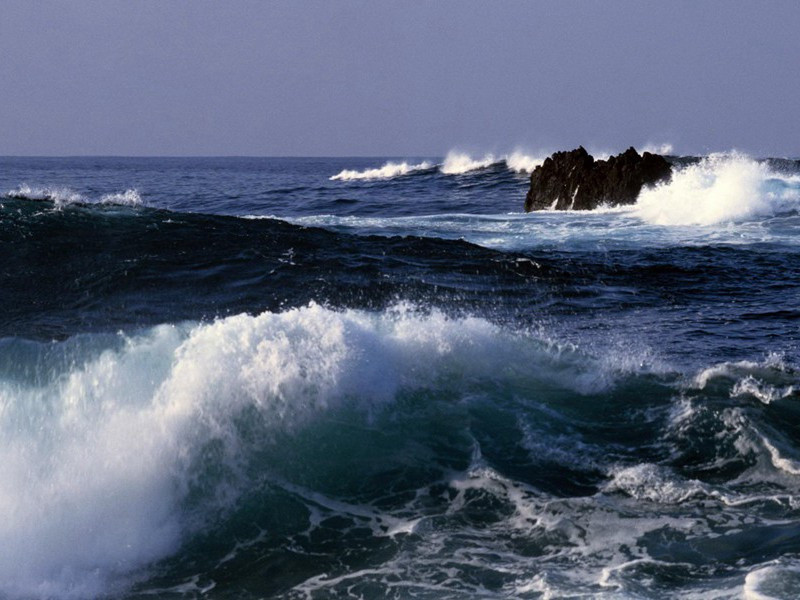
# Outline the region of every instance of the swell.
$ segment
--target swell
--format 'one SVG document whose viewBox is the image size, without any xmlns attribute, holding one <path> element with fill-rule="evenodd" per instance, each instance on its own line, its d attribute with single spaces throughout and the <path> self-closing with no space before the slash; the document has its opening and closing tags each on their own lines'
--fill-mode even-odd
<svg viewBox="0 0 800 600">
<path fill-rule="evenodd" d="M 438 163 L 428 160 L 416 163 L 407 161 L 388 161 L 377 167 L 370 167 L 362 170 L 344 169 L 329 178 L 330 180 L 350 182 L 355 181 L 388 180 L 400 177 L 441 175 L 450 176 L 480 175 L 499 168 L 518 174 L 529 173 L 544 161 L 544 157 L 516 150 L 509 154 L 498 156 L 487 154 L 476 157 L 464 152 L 451 151 Z"/>
<path fill-rule="evenodd" d="M 457 241 L 410 237 L 378 238 L 341 234 L 270 219 L 254 220 L 118 206 L 72 206 L 56 210 L 35 202 L 8 199 L 0 211 L 0 302 L 5 306 L 0 323 L 0 336 L 49 337 L 61 338 L 82 331 L 110 330 L 187 319 L 212 318 L 245 311 L 256 312 L 306 304 L 310 299 L 339 306 L 382 307 L 401 297 L 423 301 L 438 298 L 440 303 L 457 297 L 466 303 L 495 287 L 513 287 L 533 269 L 504 254 Z"/>
<path fill-rule="evenodd" d="M 62 338 L 86 331 L 113 331 L 169 322 L 209 319 L 242 312 L 256 313 L 304 305 L 311 301 L 339 307 L 382 309 L 402 299 L 455 312 L 469 311 L 505 321 L 529 323 L 534 319 L 584 320 L 590 328 L 607 310 L 621 318 L 628 311 L 652 311 L 655 330 L 671 318 L 664 308 L 689 314 L 715 307 L 697 326 L 697 334 L 726 335 L 746 356 L 761 339 L 747 334 L 755 328 L 791 343 L 797 333 L 787 328 L 794 314 L 800 273 L 795 251 L 773 252 L 770 245 L 678 247 L 655 249 L 626 247 L 598 252 L 592 243 L 582 249 L 548 246 L 533 250 L 496 251 L 459 240 L 409 236 L 407 223 L 392 236 L 355 235 L 292 224 L 275 219 L 245 219 L 116 206 L 73 206 L 56 210 L 35 202 L 7 200 L 0 212 L 0 299 L 4 308 L 0 320 L 0 335 L 41 339 Z M 726 301 L 731 295 L 742 299 L 735 306 Z M 675 347 L 682 353 L 680 337 L 674 338 Z M 417 232 L 428 235 L 427 225 Z"/>
</svg>

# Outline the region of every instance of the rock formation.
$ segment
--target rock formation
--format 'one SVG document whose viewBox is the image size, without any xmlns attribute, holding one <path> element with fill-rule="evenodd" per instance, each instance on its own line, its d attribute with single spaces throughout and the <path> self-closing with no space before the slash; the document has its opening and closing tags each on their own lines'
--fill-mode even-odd
<svg viewBox="0 0 800 600">
<path fill-rule="evenodd" d="M 595 160 L 582 146 L 574 150 L 554 153 L 531 173 L 530 188 L 526 196 L 525 211 L 550 209 L 565 210 L 590 210 L 602 205 L 614 206 L 635 203 L 643 186 L 668 180 L 671 175 L 671 166 L 663 156 L 646 152 L 641 155 L 632 147 L 620 154 L 605 160 Z"/>
</svg>

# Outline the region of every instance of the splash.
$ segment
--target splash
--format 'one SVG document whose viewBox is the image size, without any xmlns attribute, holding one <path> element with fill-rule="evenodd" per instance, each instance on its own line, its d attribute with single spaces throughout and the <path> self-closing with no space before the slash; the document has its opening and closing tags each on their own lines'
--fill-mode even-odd
<svg viewBox="0 0 800 600">
<path fill-rule="evenodd" d="M 545 157 L 516 150 L 509 154 L 498 157 L 490 153 L 478 158 L 474 158 L 469 154 L 457 151 L 450 151 L 439 166 L 440 172 L 446 175 L 458 175 L 487 168 L 492 165 L 504 162 L 509 170 L 519 173 L 527 173 L 532 172 L 534 168 L 544 162 Z M 377 168 L 358 170 L 345 169 L 328 178 L 333 181 L 384 180 L 402 176 L 417 172 L 430 170 L 436 165 L 428 161 L 414 164 L 407 162 L 396 162 L 390 161 Z"/>
<path fill-rule="evenodd" d="M 63 187 L 32 187 L 27 184 L 23 184 L 16 189 L 6 192 L 5 196 L 9 198 L 39 201 L 47 201 L 52 202 L 57 205 L 66 205 L 75 203 L 86 202 L 85 197 L 79 193 L 69 188 Z"/>
<path fill-rule="evenodd" d="M 140 206 L 144 204 L 141 197 L 137 190 L 133 189 L 128 189 L 121 193 L 115 193 L 103 195 L 100 200 L 100 204 L 110 204 L 128 206 Z"/>
<path fill-rule="evenodd" d="M 765 563 L 754 569 L 746 575 L 742 592 L 744 600 L 777 600 L 781 598 L 797 597 L 800 592 L 800 562 L 795 558 L 787 557 Z"/>
<path fill-rule="evenodd" d="M 440 168 L 442 173 L 448 175 L 458 175 L 485 168 L 498 162 L 494 155 L 488 154 L 479 159 L 473 159 L 469 154 L 455 151 L 451 151 L 446 156 L 443 163 Z"/>
<path fill-rule="evenodd" d="M 544 158 L 539 156 L 527 154 L 520 151 L 514 151 L 504 159 L 508 167 L 508 168 L 518 173 L 529 173 L 544 162 Z"/>
<path fill-rule="evenodd" d="M 727 222 L 740 222 L 777 214 L 784 211 L 796 209 L 800 200 L 800 188 L 790 180 L 774 172 L 765 164 L 738 153 L 710 155 L 699 162 L 674 172 L 670 182 L 642 191 L 632 212 L 646 222 L 658 225 L 711 225 Z"/>
<path fill-rule="evenodd" d="M 669 143 L 656 144 L 652 143 L 646 143 L 642 148 L 642 153 L 647 152 L 654 154 L 665 155 L 673 155 L 674 151 L 673 145 Z"/>
<path fill-rule="evenodd" d="M 36 369 L 26 362 L 4 363 L 0 386 L 0 545 L 0 596 L 90 597 L 112 593 L 129 575 L 177 551 L 190 532 L 203 526 L 203 516 L 230 509 L 245 486 L 240 468 L 248 442 L 238 432 L 243 414 L 264 427 L 257 437 L 263 441 L 275 432 L 297 430 L 326 412 L 349 406 L 370 414 L 394 403 L 402 390 L 442 389 L 452 396 L 467 396 L 477 380 L 500 381 L 502 385 L 531 385 L 531 381 L 543 381 L 583 393 L 607 387 L 615 375 L 603 375 L 606 367 L 570 348 L 504 330 L 480 317 L 450 318 L 436 310 L 421 314 L 410 306 L 398 306 L 384 312 L 336 311 L 313 305 L 285 312 L 234 316 L 210 324 L 162 325 L 136 336 L 85 336 L 54 346 L 7 339 L 2 349 L 6 356 L 52 358 L 52 370 L 31 375 Z M 196 488 L 211 455 L 219 483 Z M 183 508 L 191 495 L 196 508 L 191 515 Z"/>
<path fill-rule="evenodd" d="M 52 202 L 57 208 L 74 204 L 108 204 L 128 206 L 143 206 L 142 198 L 136 189 L 128 189 L 123 192 L 119 192 L 102 195 L 99 199 L 92 198 L 66 187 L 33 187 L 23 184 L 17 188 L 6 192 L 5 197 L 15 199 Z"/>
</svg>

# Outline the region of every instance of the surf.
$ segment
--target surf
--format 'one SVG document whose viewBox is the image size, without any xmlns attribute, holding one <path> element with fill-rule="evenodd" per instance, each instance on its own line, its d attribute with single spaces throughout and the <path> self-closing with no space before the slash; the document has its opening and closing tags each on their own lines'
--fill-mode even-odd
<svg viewBox="0 0 800 600">
<path fill-rule="evenodd" d="M 391 179 L 396 177 L 403 176 L 416 172 L 430 170 L 434 165 L 427 161 L 414 164 L 406 162 L 396 162 L 388 161 L 383 166 L 376 168 L 369 168 L 361 171 L 345 169 L 330 177 L 331 181 L 377 180 L 384 179 Z"/>
<path fill-rule="evenodd" d="M 795 211 L 800 207 L 800 187 L 796 175 L 788 175 L 774 171 L 765 161 L 757 161 L 743 154 L 735 153 L 715 154 L 703 158 L 698 162 L 675 170 L 670 182 L 642 190 L 632 212 L 638 217 L 650 224 L 669 226 L 684 226 L 691 225 L 708 226 L 724 223 L 749 221 Z"/>
<path fill-rule="evenodd" d="M 66 187 L 40 186 L 30 186 L 22 183 L 18 188 L 7 191 L 4 195 L 7 199 L 38 201 L 48 202 L 57 207 L 62 207 L 71 205 L 90 204 L 132 206 L 145 206 L 142 197 L 136 189 L 127 189 L 123 191 L 103 194 L 98 197 L 92 197 Z"/>
</svg>

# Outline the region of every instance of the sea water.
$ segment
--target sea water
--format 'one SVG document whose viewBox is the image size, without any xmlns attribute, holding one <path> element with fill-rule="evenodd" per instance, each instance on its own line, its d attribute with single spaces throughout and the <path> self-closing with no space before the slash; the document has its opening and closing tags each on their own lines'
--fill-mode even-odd
<svg viewBox="0 0 800 600">
<path fill-rule="evenodd" d="M 584 212 L 522 212 L 529 172 L 544 158 L 523 153 L 477 156 L 454 152 L 446 157 L 342 158 L 0 158 L 0 598 L 188 597 L 379 598 L 793 598 L 800 593 L 800 162 L 730 153 L 674 160 L 672 181 L 644 191 L 635 205 Z"/>
</svg>

